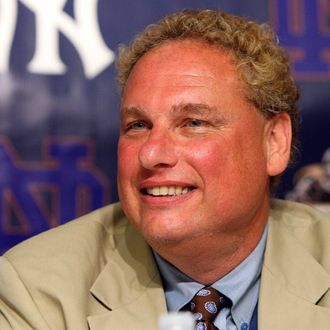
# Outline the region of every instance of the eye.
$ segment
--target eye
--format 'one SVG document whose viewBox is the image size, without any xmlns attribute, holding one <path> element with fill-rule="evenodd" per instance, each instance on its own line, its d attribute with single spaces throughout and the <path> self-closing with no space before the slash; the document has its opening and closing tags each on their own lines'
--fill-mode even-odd
<svg viewBox="0 0 330 330">
<path fill-rule="evenodd" d="M 129 123 L 127 126 L 127 130 L 142 130 L 146 128 L 147 127 L 145 123 L 142 121 L 134 121 L 136 122 Z"/>
<path fill-rule="evenodd" d="M 185 121 L 184 126 L 189 127 L 195 128 L 196 126 L 197 128 L 200 127 L 205 126 L 205 122 L 201 120 L 197 119 L 189 119 Z"/>
</svg>

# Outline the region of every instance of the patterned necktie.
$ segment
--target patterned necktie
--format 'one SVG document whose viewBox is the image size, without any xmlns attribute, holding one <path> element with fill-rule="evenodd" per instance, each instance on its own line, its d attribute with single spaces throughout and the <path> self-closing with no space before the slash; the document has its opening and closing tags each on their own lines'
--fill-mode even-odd
<svg viewBox="0 0 330 330">
<path fill-rule="evenodd" d="M 213 323 L 220 310 L 222 307 L 221 298 L 221 294 L 215 289 L 211 287 L 205 287 L 197 292 L 191 302 L 191 310 L 194 315 L 196 322 L 196 330 L 216 330 L 218 329 Z"/>
</svg>

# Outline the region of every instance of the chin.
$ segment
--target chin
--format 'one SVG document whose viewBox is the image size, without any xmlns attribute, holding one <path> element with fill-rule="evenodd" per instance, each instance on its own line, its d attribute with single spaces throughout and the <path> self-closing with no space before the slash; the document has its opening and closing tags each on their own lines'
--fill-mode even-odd
<svg viewBox="0 0 330 330">
<path fill-rule="evenodd" d="M 160 254 L 162 255 L 162 252 L 166 251 L 170 251 L 171 249 L 175 249 L 186 240 L 182 237 L 179 237 L 174 235 L 170 237 L 168 236 L 159 236 L 161 235 L 155 236 L 150 236 L 152 235 L 148 236 L 144 236 L 148 244 L 156 251 Z"/>
<path fill-rule="evenodd" d="M 175 225 L 174 227 L 172 222 L 171 224 L 160 222 L 162 221 L 157 221 L 157 223 L 154 222 L 152 226 L 148 225 L 142 226 L 140 232 L 142 235 L 151 246 L 158 245 L 170 245 L 177 244 L 181 242 L 186 239 L 190 236 L 186 226 L 181 226 Z"/>
</svg>

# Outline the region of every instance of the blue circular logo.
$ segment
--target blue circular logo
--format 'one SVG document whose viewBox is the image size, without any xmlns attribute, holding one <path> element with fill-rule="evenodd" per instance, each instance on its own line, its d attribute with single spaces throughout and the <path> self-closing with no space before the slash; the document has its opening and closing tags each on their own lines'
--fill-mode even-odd
<svg viewBox="0 0 330 330">
<path fill-rule="evenodd" d="M 205 308 L 208 312 L 213 314 L 217 313 L 217 308 L 216 304 L 212 301 L 209 301 L 205 303 Z"/>
<path fill-rule="evenodd" d="M 211 294 L 210 290 L 204 289 L 200 289 L 202 290 L 198 291 L 196 295 L 199 296 L 207 296 Z"/>
<path fill-rule="evenodd" d="M 194 313 L 194 315 L 193 315 L 196 321 L 198 321 L 202 319 L 202 314 L 200 313 Z"/>
<path fill-rule="evenodd" d="M 244 321 L 241 325 L 241 328 L 239 329 L 244 330 L 248 330 L 249 327 L 247 323 L 245 322 Z"/>
<path fill-rule="evenodd" d="M 198 322 L 196 326 L 196 330 L 207 330 L 206 324 L 203 322 Z"/>
</svg>

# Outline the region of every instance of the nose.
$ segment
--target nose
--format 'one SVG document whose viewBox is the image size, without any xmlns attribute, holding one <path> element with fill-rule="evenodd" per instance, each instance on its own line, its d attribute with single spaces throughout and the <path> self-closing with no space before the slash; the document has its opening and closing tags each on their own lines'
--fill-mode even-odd
<svg viewBox="0 0 330 330">
<path fill-rule="evenodd" d="M 158 168 L 165 168 L 174 167 L 178 161 L 177 149 L 175 143 L 174 138 L 169 131 L 156 132 L 153 128 L 149 134 L 147 140 L 143 144 L 140 149 L 139 154 L 139 160 L 141 165 L 146 169 L 152 170 Z"/>
</svg>

